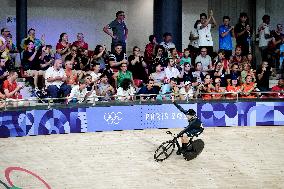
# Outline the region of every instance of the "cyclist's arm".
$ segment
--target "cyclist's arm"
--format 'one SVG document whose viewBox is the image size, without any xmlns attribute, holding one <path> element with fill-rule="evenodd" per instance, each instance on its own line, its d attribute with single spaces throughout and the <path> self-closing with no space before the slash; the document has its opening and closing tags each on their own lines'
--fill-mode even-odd
<svg viewBox="0 0 284 189">
<path fill-rule="evenodd" d="M 185 114 L 186 112 L 186 110 L 185 110 L 179 105 L 175 102 L 172 103 L 179 109 L 179 110 Z"/>
</svg>

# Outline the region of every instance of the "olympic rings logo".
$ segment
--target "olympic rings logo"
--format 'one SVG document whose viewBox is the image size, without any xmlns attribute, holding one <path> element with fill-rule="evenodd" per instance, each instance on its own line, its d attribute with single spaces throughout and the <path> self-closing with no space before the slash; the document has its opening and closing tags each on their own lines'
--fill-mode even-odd
<svg viewBox="0 0 284 189">
<path fill-rule="evenodd" d="M 2 184 L 7 189 L 23 189 L 21 188 L 20 188 L 16 186 L 15 186 L 10 177 L 12 171 L 16 172 L 17 171 L 28 173 L 30 175 L 31 175 L 41 182 L 47 189 L 51 189 L 50 185 L 44 180 L 41 177 L 34 173 L 26 169 L 18 167 L 8 167 L 5 171 L 5 177 L 7 181 L 11 187 L 10 187 L 6 184 L 0 180 L 0 184 Z"/>
<path fill-rule="evenodd" d="M 104 119 L 107 123 L 111 125 L 111 124 L 115 124 L 116 125 L 120 123 L 118 122 L 122 120 L 122 113 L 120 112 L 114 113 L 116 112 L 112 112 L 110 113 L 105 113 L 104 115 Z"/>
</svg>

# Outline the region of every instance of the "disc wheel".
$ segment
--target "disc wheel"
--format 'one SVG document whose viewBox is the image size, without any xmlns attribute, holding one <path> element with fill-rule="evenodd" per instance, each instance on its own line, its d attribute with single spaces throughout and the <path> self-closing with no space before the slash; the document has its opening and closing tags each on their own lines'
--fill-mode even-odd
<svg viewBox="0 0 284 189">
<path fill-rule="evenodd" d="M 203 140 L 199 139 L 198 139 L 194 141 L 188 146 L 189 149 L 185 152 L 183 154 L 184 159 L 188 161 L 189 161 L 195 158 L 202 152 L 204 147 L 204 143 Z"/>
<path fill-rule="evenodd" d="M 175 146 L 175 142 L 171 140 L 169 141 L 163 142 L 157 149 L 155 152 L 154 157 L 155 160 L 158 161 L 162 161 L 166 159 L 173 153 Z"/>
</svg>

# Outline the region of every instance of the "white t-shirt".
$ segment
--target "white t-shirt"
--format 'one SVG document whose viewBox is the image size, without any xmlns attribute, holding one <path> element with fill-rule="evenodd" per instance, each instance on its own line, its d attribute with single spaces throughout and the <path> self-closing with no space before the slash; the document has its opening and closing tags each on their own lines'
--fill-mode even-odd
<svg viewBox="0 0 284 189">
<path fill-rule="evenodd" d="M 151 74 L 151 76 L 154 81 L 154 83 L 162 84 L 164 79 L 165 79 L 166 75 L 164 71 L 162 71 L 158 74 L 155 72 Z"/>
<path fill-rule="evenodd" d="M 118 88 L 117 91 L 118 100 L 122 101 L 130 99 L 130 95 L 131 96 L 135 95 L 136 91 L 135 90 L 131 85 L 130 88 L 127 90 L 126 91 L 121 87 Z"/>
<path fill-rule="evenodd" d="M 210 56 L 208 55 L 205 56 L 207 57 L 203 57 L 200 55 L 196 57 L 195 63 L 200 62 L 201 62 L 204 69 L 205 70 L 206 70 L 210 67 L 207 67 L 212 64 L 212 61 Z"/>
<path fill-rule="evenodd" d="M 69 102 L 74 98 L 76 98 L 80 104 L 81 103 L 82 103 L 87 93 L 88 93 L 87 88 L 86 88 L 81 91 L 79 89 L 79 85 L 77 85 L 73 87 L 70 94 L 68 98 L 68 102 Z"/>
<path fill-rule="evenodd" d="M 92 73 L 90 74 L 92 78 L 92 82 L 94 82 L 98 80 L 101 75 L 101 73 L 90 72 Z"/>
<path fill-rule="evenodd" d="M 168 66 L 165 70 L 165 72 L 167 79 L 173 78 L 177 78 L 180 73 L 178 69 L 174 67 L 171 67 L 171 70 Z"/>
<path fill-rule="evenodd" d="M 190 90 L 186 92 L 184 87 L 182 87 L 179 92 L 181 94 L 179 95 L 184 95 L 185 98 L 193 98 L 194 94 L 194 92 L 192 88 L 190 89 L 188 89 Z"/>
<path fill-rule="evenodd" d="M 211 32 L 211 24 L 209 24 L 205 27 L 201 29 L 202 24 L 198 24 L 197 28 L 199 36 L 199 40 L 198 42 L 199 46 L 213 46 L 213 42 Z"/>
<path fill-rule="evenodd" d="M 55 67 L 50 67 L 46 70 L 45 75 L 45 82 L 46 86 L 55 85 L 59 88 L 60 88 L 60 86 L 65 82 L 61 81 L 56 80 L 58 81 L 48 82 L 47 79 L 50 78 L 54 78 L 59 76 L 60 77 L 66 77 L 66 74 L 63 68 L 62 68 L 59 70 L 58 71 L 53 68 Z"/>
<path fill-rule="evenodd" d="M 265 24 L 266 23 L 262 23 L 259 27 L 259 30 L 263 25 L 264 27 L 264 29 L 260 30 L 259 33 L 259 47 L 263 47 L 268 46 L 268 42 L 272 39 L 271 38 L 267 39 L 265 39 L 265 35 L 270 35 L 270 29 L 269 25 Z"/>
</svg>

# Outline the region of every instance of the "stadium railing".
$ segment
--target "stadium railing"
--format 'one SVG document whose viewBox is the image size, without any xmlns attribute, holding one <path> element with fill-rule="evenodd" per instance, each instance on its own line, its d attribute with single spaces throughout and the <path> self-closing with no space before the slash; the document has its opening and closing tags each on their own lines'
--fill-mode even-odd
<svg viewBox="0 0 284 189">
<path fill-rule="evenodd" d="M 106 96 L 96 96 L 87 98 L 81 103 L 67 103 L 67 100 L 71 98 L 67 97 L 63 98 L 45 98 L 40 100 L 36 98 L 22 99 L 4 99 L 0 102 L 4 104 L 2 111 L 11 110 L 15 110 L 38 109 L 42 108 L 47 109 L 51 109 L 57 107 L 81 107 L 98 106 L 96 105 L 103 106 L 122 105 L 145 104 L 160 104 L 171 103 L 171 97 L 175 95 L 175 98 L 179 97 L 182 94 L 176 94 L 171 93 L 167 94 L 143 94 L 128 96 L 123 96 L 115 95 L 107 97 L 112 100 L 104 101 L 106 100 L 101 101 L 100 99 L 104 99 Z M 245 95 L 241 92 L 223 92 L 221 93 L 200 93 L 192 98 L 187 96 L 184 100 L 176 100 L 185 103 L 192 103 L 208 101 L 219 102 L 217 101 L 223 102 L 254 101 L 283 101 L 284 97 L 284 92 L 251 92 L 250 94 L 255 96 L 248 98 L 243 96 Z M 26 102 L 30 104 L 27 106 L 23 106 L 13 107 L 11 104 L 17 102 Z M 132 100 L 122 101 L 118 100 L 119 97 L 131 97 Z M 158 96 L 164 96 L 168 100 L 161 100 L 155 99 Z M 201 98 L 205 95 L 209 95 L 212 97 L 209 99 Z M 150 98 L 147 100 L 141 100 L 144 98 Z M 61 101 L 60 103 L 56 103 L 55 101 Z M 154 100 L 148 100 L 154 97 Z M 219 98 L 215 98 L 216 95 Z M 228 94 L 230 96 L 228 99 Z"/>
</svg>

